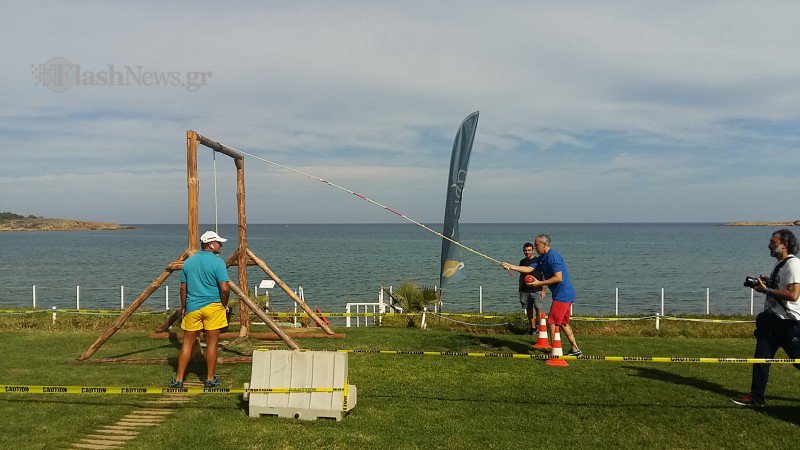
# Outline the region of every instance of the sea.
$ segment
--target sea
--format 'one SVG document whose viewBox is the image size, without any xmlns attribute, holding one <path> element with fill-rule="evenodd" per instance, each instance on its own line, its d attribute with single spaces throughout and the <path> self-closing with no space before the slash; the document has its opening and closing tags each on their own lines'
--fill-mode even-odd
<svg viewBox="0 0 800 450">
<path fill-rule="evenodd" d="M 551 235 L 552 247 L 564 257 L 577 294 L 573 314 L 606 316 L 661 313 L 663 292 L 664 314 L 750 314 L 752 292 L 741 284 L 747 275 L 769 274 L 775 262 L 766 249 L 773 227 L 735 227 L 714 223 L 581 223 L 491 224 L 461 223 L 461 243 L 495 259 L 516 264 L 522 257 L 522 244 L 541 233 Z M 128 231 L 0 232 L 0 307 L 32 308 L 34 289 L 37 308 L 75 308 L 79 300 L 81 309 L 116 309 L 128 304 L 188 247 L 185 224 L 144 224 Z M 248 224 L 248 245 L 289 287 L 302 289 L 307 304 L 326 312 L 343 312 L 347 302 L 377 302 L 380 286 L 396 288 L 406 280 L 422 286 L 438 286 L 441 238 L 413 224 Z M 442 312 L 519 312 L 516 278 L 485 258 L 463 250 L 467 278 L 442 290 Z M 179 273 L 175 272 L 141 308 L 158 311 L 178 305 Z M 237 229 L 235 224 L 218 225 L 219 234 L 229 238 L 221 254 L 228 257 L 237 245 Z M 279 289 L 270 290 L 272 308 L 278 311 L 292 311 L 294 303 Z M 250 289 L 267 277 L 255 266 L 247 269 Z M 755 293 L 755 313 L 763 308 L 763 296 Z M 215 225 L 202 225 L 201 230 L 214 229 Z M 428 224 L 432 229 L 442 229 L 441 224 Z M 236 280 L 236 267 L 228 271 Z"/>
</svg>

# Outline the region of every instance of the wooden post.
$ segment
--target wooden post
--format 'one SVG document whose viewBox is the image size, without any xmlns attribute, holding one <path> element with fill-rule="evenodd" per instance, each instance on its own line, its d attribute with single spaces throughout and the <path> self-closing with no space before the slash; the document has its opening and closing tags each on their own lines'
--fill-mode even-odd
<svg viewBox="0 0 800 450">
<path fill-rule="evenodd" d="M 92 356 L 104 343 L 124 325 L 127 320 L 140 305 L 146 301 L 149 296 L 158 289 L 161 285 L 172 273 L 173 269 L 167 268 L 143 291 L 107 330 L 81 355 L 77 359 L 81 361 L 85 360 Z M 189 250 L 187 249 L 175 262 L 180 262 L 184 260 L 188 257 Z"/>
<path fill-rule="evenodd" d="M 192 255 L 199 250 L 199 184 L 197 155 L 198 141 L 198 134 L 190 129 L 187 133 L 187 178 L 188 200 L 188 219 L 187 224 L 188 246 L 189 254 Z"/>
<path fill-rule="evenodd" d="M 235 162 L 237 178 L 237 195 L 238 243 L 238 281 L 245 296 L 249 295 L 248 289 L 247 268 L 247 239 L 245 197 L 244 170 L 244 158 L 235 158 Z M 249 306 L 244 303 L 240 303 L 240 328 L 239 337 L 245 337 L 249 336 L 250 322 Z"/>
<path fill-rule="evenodd" d="M 182 317 L 182 311 L 180 307 L 174 311 L 170 316 L 155 332 L 166 332 L 173 324 L 177 320 Z"/>
<path fill-rule="evenodd" d="M 225 260 L 226 266 L 226 268 L 229 267 L 235 263 L 239 264 L 238 263 L 239 248 L 238 250 L 238 248 Z"/>
<path fill-rule="evenodd" d="M 260 309 L 256 303 L 251 299 L 246 294 L 241 288 L 234 283 L 228 282 L 231 289 L 240 299 L 240 304 L 247 304 L 259 318 L 281 338 L 283 342 L 287 344 L 291 349 L 296 350 L 300 349 L 299 345 L 284 332 L 278 325 L 274 323 L 266 313 Z"/>
<path fill-rule="evenodd" d="M 249 333 L 250 323 L 249 310 L 252 309 L 257 316 L 266 323 L 293 349 L 299 349 L 298 345 L 282 331 L 248 295 L 247 268 L 248 264 L 257 264 L 266 273 L 329 335 L 334 335 L 333 331 L 284 283 L 251 251 L 247 248 L 244 173 L 244 155 L 231 148 L 202 136 L 192 130 L 187 130 L 187 190 L 188 194 L 187 223 L 187 232 L 188 246 L 178 259 L 168 264 L 163 273 L 134 300 L 109 329 L 88 348 L 78 359 L 82 361 L 90 357 L 117 331 L 121 328 L 130 316 L 169 276 L 173 272 L 182 268 L 184 260 L 199 251 L 199 183 L 197 153 L 198 145 L 201 144 L 233 158 L 237 169 L 237 207 L 239 244 L 235 252 L 226 261 L 226 267 L 238 265 L 238 280 L 243 289 L 231 282 L 231 288 L 240 299 L 241 323 L 240 335 L 246 337 Z M 157 331 L 166 331 L 180 316 L 178 308 Z"/>
<path fill-rule="evenodd" d="M 247 255 L 273 280 L 300 306 L 307 315 L 329 335 L 333 335 L 334 333 L 329 326 L 312 311 L 303 300 L 298 297 L 291 289 L 288 285 L 287 285 L 259 258 L 249 249 L 247 249 Z"/>
</svg>

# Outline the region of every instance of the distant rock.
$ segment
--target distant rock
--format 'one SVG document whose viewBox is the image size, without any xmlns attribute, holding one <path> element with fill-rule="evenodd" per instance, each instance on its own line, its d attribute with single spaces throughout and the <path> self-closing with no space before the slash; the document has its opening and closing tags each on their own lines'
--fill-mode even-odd
<svg viewBox="0 0 800 450">
<path fill-rule="evenodd" d="M 134 229 L 137 228 L 114 223 L 95 222 L 65 219 L 48 218 L 31 216 L 26 217 L 11 213 L 0 213 L 0 232 L 37 231 L 67 231 L 90 230 L 115 230 Z"/>
<path fill-rule="evenodd" d="M 747 221 L 733 222 L 727 223 L 723 225 L 728 226 L 762 226 L 779 227 L 800 226 L 800 220 L 793 221 L 789 221 L 761 222 L 756 221 L 752 222 Z"/>
</svg>

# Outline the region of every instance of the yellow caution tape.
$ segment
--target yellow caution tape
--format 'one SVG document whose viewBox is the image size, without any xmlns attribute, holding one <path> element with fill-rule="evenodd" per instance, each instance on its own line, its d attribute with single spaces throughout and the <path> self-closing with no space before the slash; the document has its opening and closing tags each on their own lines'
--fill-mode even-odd
<svg viewBox="0 0 800 450">
<path fill-rule="evenodd" d="M 0 310 L 0 314 L 26 314 L 49 313 L 58 312 L 56 313 L 77 314 L 100 314 L 117 315 L 121 314 L 124 310 L 88 310 L 66 309 L 60 309 L 42 309 L 28 310 L 16 309 L 18 310 L 10 309 Z M 137 311 L 133 314 L 142 315 L 146 315 L 150 314 L 161 315 L 165 314 L 165 311 Z"/>
<path fill-rule="evenodd" d="M 577 316 L 573 316 L 570 320 L 581 321 L 611 322 L 616 321 L 629 321 L 652 320 L 657 316 L 635 317 L 599 317 Z"/>
<path fill-rule="evenodd" d="M 348 410 L 348 406 L 349 384 L 349 378 L 345 378 L 343 397 L 342 411 L 346 413 Z"/>
<path fill-rule="evenodd" d="M 616 362 L 642 362 L 665 363 L 708 363 L 731 364 L 800 364 L 800 359 L 792 358 L 742 358 L 720 357 L 662 357 L 640 356 L 604 356 L 598 355 L 566 356 L 553 356 L 541 354 L 488 353 L 476 352 L 430 351 L 406 350 L 373 350 L 351 349 L 330 350 L 342 353 L 389 355 L 438 356 L 526 359 L 543 360 L 553 359 Z M 262 348 L 258 351 L 269 351 L 275 349 Z M 312 351 L 310 350 L 298 350 L 302 351 Z"/>
<path fill-rule="evenodd" d="M 420 316 L 424 314 L 423 312 L 405 313 L 390 313 L 368 312 L 362 313 L 315 313 L 319 317 L 399 317 Z M 435 313 L 432 311 L 428 311 L 427 314 L 445 316 L 452 316 L 493 319 L 506 317 L 502 315 L 492 315 L 461 313 Z M 308 317 L 308 314 L 303 312 L 268 312 L 267 315 L 271 317 L 285 318 L 302 317 Z"/>
<path fill-rule="evenodd" d="M 59 386 L 37 385 L 2 385 L 0 393 L 47 394 L 245 394 L 304 393 L 318 393 L 347 392 L 347 388 L 323 388 L 301 387 L 279 388 L 179 388 L 147 387 L 91 386 Z"/>
<path fill-rule="evenodd" d="M 0 314 L 25 314 L 48 313 L 54 312 L 70 314 L 79 314 L 116 315 L 121 314 L 123 310 L 79 310 L 66 308 L 67 309 L 39 309 L 33 310 L 15 309 L 6 309 L 0 310 Z M 319 317 L 403 317 L 422 316 L 424 312 L 398 313 L 362 312 L 364 313 L 315 313 Z M 571 320 L 580 321 L 589 321 L 602 322 L 625 321 L 655 320 L 658 316 L 631 317 L 603 317 L 573 316 Z M 448 313 L 436 313 L 431 310 L 426 313 L 436 316 L 492 319 L 505 318 L 516 314 L 511 313 L 503 315 L 499 314 Z M 664 316 L 660 316 L 661 320 L 715 323 L 754 323 L 754 320 L 738 320 L 691 318 Z M 268 312 L 269 317 L 284 318 L 309 317 L 306 312 Z M 166 311 L 136 311 L 135 314 L 142 314 L 163 315 Z"/>
<path fill-rule="evenodd" d="M 680 321 L 696 322 L 715 323 L 725 323 L 729 324 L 736 323 L 755 323 L 755 320 L 737 320 L 715 319 L 687 318 L 664 316 L 660 318 L 663 320 Z"/>
</svg>

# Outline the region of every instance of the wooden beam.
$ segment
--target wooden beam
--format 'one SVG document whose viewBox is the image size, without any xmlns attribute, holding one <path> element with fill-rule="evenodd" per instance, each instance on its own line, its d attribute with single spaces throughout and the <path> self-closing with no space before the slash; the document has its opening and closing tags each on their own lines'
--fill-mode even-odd
<svg viewBox="0 0 800 450">
<path fill-rule="evenodd" d="M 269 328 L 279 336 L 284 343 L 294 350 L 300 349 L 299 345 L 292 339 L 276 324 L 272 320 L 264 311 L 260 309 L 256 303 L 238 286 L 232 282 L 228 282 L 231 289 L 240 299 L 240 307 L 242 303 L 247 305 Z"/>
<path fill-rule="evenodd" d="M 237 201 L 238 241 L 238 258 L 237 262 L 238 268 L 238 281 L 243 290 L 245 296 L 249 296 L 249 290 L 247 270 L 247 230 L 244 173 L 244 158 L 235 159 L 237 187 L 236 195 Z M 249 334 L 250 328 L 250 320 L 249 309 L 247 305 L 240 303 L 240 337 L 245 337 Z"/>
<path fill-rule="evenodd" d="M 123 326 L 128 319 L 138 308 L 143 303 L 147 300 L 152 293 L 156 291 L 171 274 L 174 270 L 167 268 L 140 294 L 105 332 L 81 355 L 77 359 L 82 361 L 90 357 L 112 336 Z M 189 255 L 189 251 L 187 248 L 179 257 L 175 262 L 185 260 Z"/>
<path fill-rule="evenodd" d="M 171 326 L 179 319 L 182 317 L 182 311 L 180 307 L 174 311 L 170 316 L 155 332 L 164 332 L 168 331 Z"/>
<path fill-rule="evenodd" d="M 247 255 L 273 280 L 299 305 L 308 316 L 328 334 L 330 335 L 334 334 L 333 330 L 309 308 L 307 304 L 294 293 L 291 288 L 282 281 L 268 266 L 249 249 L 247 249 Z"/>
<path fill-rule="evenodd" d="M 240 153 L 234 149 L 225 145 L 200 135 L 198 135 L 198 139 L 201 144 L 213 150 L 226 155 L 232 158 L 239 160 L 243 160 L 244 156 Z"/>
<path fill-rule="evenodd" d="M 191 255 L 199 251 L 199 182 L 197 156 L 198 138 L 198 134 L 191 130 L 187 130 L 187 178 L 188 200 L 188 214 L 187 229 L 189 254 Z"/>
<path fill-rule="evenodd" d="M 248 258 L 246 264 L 248 266 L 256 266 L 257 264 L 255 262 Z M 239 264 L 238 260 L 233 260 L 229 266 L 239 266 Z"/>
</svg>

